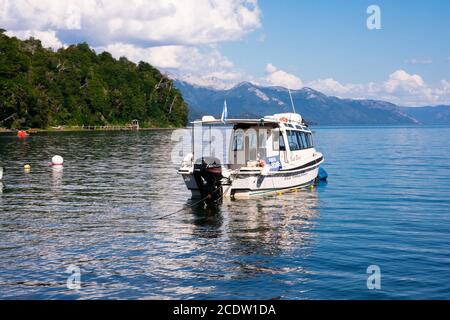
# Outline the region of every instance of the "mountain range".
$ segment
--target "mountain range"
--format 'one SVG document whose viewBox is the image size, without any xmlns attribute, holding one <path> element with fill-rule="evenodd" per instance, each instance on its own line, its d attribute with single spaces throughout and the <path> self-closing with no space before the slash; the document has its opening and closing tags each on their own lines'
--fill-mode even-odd
<svg viewBox="0 0 450 320">
<path fill-rule="evenodd" d="M 326 95 L 313 89 L 306 87 L 299 90 L 291 90 L 292 96 L 296 110 L 309 124 L 332 125 L 411 125 L 424 124 L 428 125 L 441 124 L 450 124 L 450 106 L 403 107 L 392 103 L 376 100 L 352 99 L 345 99 Z M 292 110 L 288 89 L 276 86 L 266 87 L 247 82 L 242 82 L 228 90 L 222 90 L 198 86 L 175 79 L 174 84 L 181 92 L 190 109 L 189 120 L 199 119 L 204 115 L 212 115 L 220 118 L 223 108 L 224 98 L 227 102 L 229 118 L 257 118 L 274 113 L 291 112 Z"/>
</svg>

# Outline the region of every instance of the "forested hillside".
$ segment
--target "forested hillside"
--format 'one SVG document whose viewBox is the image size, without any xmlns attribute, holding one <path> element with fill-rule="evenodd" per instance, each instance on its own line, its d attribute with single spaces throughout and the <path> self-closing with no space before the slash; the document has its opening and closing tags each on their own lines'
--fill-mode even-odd
<svg viewBox="0 0 450 320">
<path fill-rule="evenodd" d="M 173 82 L 147 63 L 142 62 L 137 65 L 124 58 L 116 60 L 107 52 L 97 54 L 86 44 L 73 45 L 55 52 L 50 49 L 43 48 L 39 40 L 31 39 L 23 41 L 6 35 L 4 30 L 0 30 L 0 127 L 15 128 L 42 128 L 61 125 L 91 125 L 126 124 L 137 118 L 143 127 L 173 127 L 184 126 L 187 120 L 188 108 L 179 90 L 173 86 Z"/>
<path fill-rule="evenodd" d="M 176 86 L 180 89 L 190 107 L 190 119 L 197 119 L 206 113 L 220 118 L 225 98 L 227 101 L 229 118 L 234 117 L 238 118 L 247 117 L 257 118 L 270 114 L 293 111 L 287 88 L 279 87 L 266 87 L 247 82 L 243 82 L 227 90 L 218 90 L 196 86 L 180 81 L 175 81 Z M 296 111 L 300 113 L 309 124 L 334 125 L 402 125 L 417 124 L 421 122 L 408 114 L 401 108 L 394 104 L 382 101 L 360 99 L 356 100 L 340 98 L 326 95 L 310 88 L 306 87 L 291 91 Z"/>
</svg>

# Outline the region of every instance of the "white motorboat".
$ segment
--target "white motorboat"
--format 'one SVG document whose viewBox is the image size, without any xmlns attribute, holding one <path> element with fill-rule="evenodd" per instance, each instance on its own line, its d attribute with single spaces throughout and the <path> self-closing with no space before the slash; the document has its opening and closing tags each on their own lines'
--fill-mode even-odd
<svg viewBox="0 0 450 320">
<path fill-rule="evenodd" d="M 228 119 L 224 122 L 211 116 L 204 116 L 201 121 L 194 121 L 192 129 L 192 152 L 185 157 L 178 171 L 182 176 L 187 187 L 194 196 L 210 199 L 219 199 L 223 197 L 246 198 L 280 192 L 284 190 L 304 188 L 311 186 L 318 179 L 319 167 L 324 161 L 323 155 L 315 149 L 312 133 L 299 114 L 295 113 L 281 113 L 259 119 Z M 225 153 L 218 155 L 221 147 L 216 146 L 221 142 L 225 142 Z M 225 132 L 222 139 L 218 138 L 219 132 Z M 216 128 L 226 126 L 227 130 L 221 131 Z M 208 138 L 205 145 L 205 136 Z"/>
</svg>

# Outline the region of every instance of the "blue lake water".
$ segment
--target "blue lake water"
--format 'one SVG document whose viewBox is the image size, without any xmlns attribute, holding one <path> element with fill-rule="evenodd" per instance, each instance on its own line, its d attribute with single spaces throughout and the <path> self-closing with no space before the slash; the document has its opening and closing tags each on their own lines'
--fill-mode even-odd
<svg viewBox="0 0 450 320">
<path fill-rule="evenodd" d="M 253 200 L 225 201 L 218 209 L 190 208 L 189 195 L 169 158 L 173 144 L 169 131 L 59 133 L 41 134 L 22 141 L 10 135 L 0 135 L 0 161 L 5 170 L 0 196 L 0 299 L 87 299 L 104 298 L 151 299 L 449 299 L 450 293 L 450 127 L 315 127 L 316 148 L 324 153 L 329 179 L 328 184 L 309 190 Z M 366 268 L 376 264 L 381 270 L 381 289 L 368 290 Z M 68 289 L 66 285 L 69 265 L 80 267 L 81 290 Z M 63 171 L 54 169 L 47 164 L 54 154 L 61 154 L 66 159 Z M 31 171 L 26 174 L 22 168 L 25 163 L 31 164 Z M 175 214 L 164 216 L 184 208 Z"/>
</svg>

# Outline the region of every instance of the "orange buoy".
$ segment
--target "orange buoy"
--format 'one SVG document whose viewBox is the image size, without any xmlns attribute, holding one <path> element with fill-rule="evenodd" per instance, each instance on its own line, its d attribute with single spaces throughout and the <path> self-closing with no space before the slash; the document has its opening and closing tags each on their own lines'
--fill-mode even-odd
<svg viewBox="0 0 450 320">
<path fill-rule="evenodd" d="M 19 130 L 17 134 L 17 137 L 21 138 L 25 138 L 27 136 L 26 132 L 27 131 Z"/>
</svg>

